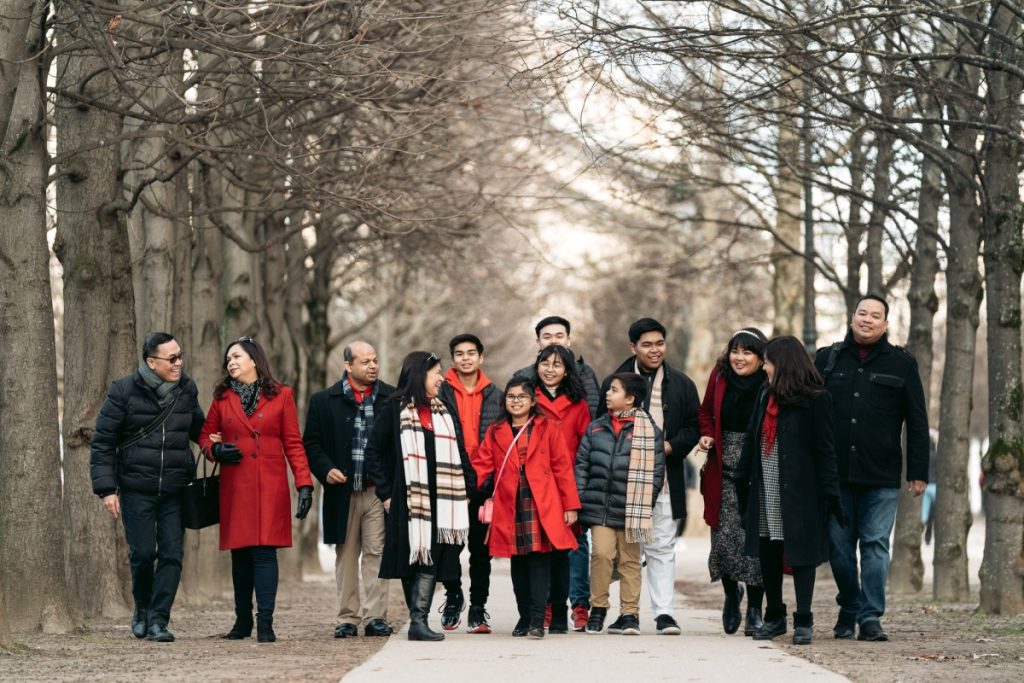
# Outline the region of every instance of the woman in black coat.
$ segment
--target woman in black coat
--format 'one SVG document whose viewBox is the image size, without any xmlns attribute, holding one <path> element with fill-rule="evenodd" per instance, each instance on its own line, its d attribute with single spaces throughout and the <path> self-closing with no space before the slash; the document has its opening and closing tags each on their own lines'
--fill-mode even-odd
<svg viewBox="0 0 1024 683">
<path fill-rule="evenodd" d="M 439 393 L 443 380 L 439 358 L 434 353 L 411 352 L 404 360 L 396 392 L 385 402 L 366 447 L 365 455 L 367 471 L 386 510 L 385 539 L 379 576 L 384 579 L 401 578 L 410 614 L 409 640 L 442 640 L 444 635 L 429 629 L 427 622 L 436 582 L 459 578 L 460 570 L 459 555 L 467 539 L 469 526 L 468 499 L 477 493 L 476 477 L 467 454 L 455 406 L 442 400 Z"/>
<path fill-rule="evenodd" d="M 764 369 L 768 376 L 768 385 L 758 395 L 736 474 L 740 508 L 744 518 L 747 555 L 759 556 L 767 601 L 764 623 L 752 637 L 761 641 L 786 633 L 786 605 L 782 603 L 783 559 L 792 569 L 797 602 L 793 641 L 798 645 L 811 643 L 813 620 L 811 609 L 816 566 L 828 560 L 828 514 L 833 514 L 842 527 L 846 523 L 840 503 L 836 458 L 833 445 L 833 420 L 831 399 L 801 342 L 794 337 L 782 337 L 771 340 L 765 348 Z"/>
</svg>

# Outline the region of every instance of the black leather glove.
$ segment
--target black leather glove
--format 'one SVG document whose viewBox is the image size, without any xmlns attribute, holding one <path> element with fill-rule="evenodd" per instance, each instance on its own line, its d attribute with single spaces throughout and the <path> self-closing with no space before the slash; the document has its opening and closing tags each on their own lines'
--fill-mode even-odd
<svg viewBox="0 0 1024 683">
<path fill-rule="evenodd" d="M 840 527 L 844 528 L 848 525 L 848 520 L 839 498 L 836 497 L 827 499 L 827 506 L 829 514 L 833 516 Z"/>
<path fill-rule="evenodd" d="M 227 464 L 237 464 L 241 462 L 242 458 L 242 454 L 235 443 L 214 443 L 211 448 L 211 452 L 215 460 Z"/>
<path fill-rule="evenodd" d="M 308 514 L 311 508 L 313 499 L 313 486 L 303 486 L 298 489 L 297 511 L 295 517 L 300 520 L 305 518 Z"/>
</svg>

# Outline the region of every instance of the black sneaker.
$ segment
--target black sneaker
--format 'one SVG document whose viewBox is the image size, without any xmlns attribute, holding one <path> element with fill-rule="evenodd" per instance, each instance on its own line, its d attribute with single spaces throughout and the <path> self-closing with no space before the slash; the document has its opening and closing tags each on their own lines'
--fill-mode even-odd
<svg viewBox="0 0 1024 683">
<path fill-rule="evenodd" d="M 681 629 L 675 619 L 671 615 L 663 614 L 656 617 L 656 627 L 658 635 L 678 635 L 681 633 Z"/>
<path fill-rule="evenodd" d="M 600 633 L 603 629 L 607 612 L 607 608 L 593 607 L 591 608 L 586 627 L 586 633 L 591 634 L 595 634 Z"/>
<path fill-rule="evenodd" d="M 468 612 L 467 629 L 469 633 L 487 634 L 491 633 L 491 628 L 487 621 L 490 615 L 486 612 L 484 605 L 471 605 Z"/>
<path fill-rule="evenodd" d="M 614 635 L 622 634 L 626 619 L 628 615 L 622 614 L 613 622 L 608 626 L 607 631 L 610 634 L 616 634 Z"/>
<path fill-rule="evenodd" d="M 449 631 L 457 629 L 461 622 L 461 613 L 465 608 L 465 602 L 462 593 L 453 598 L 450 594 L 447 595 L 445 603 L 437 610 L 442 614 L 441 623 L 443 630 Z"/>
<path fill-rule="evenodd" d="M 867 622 L 860 625 L 857 639 L 861 641 L 881 642 L 888 641 L 888 635 L 882 628 L 879 622 L 875 621 Z"/>
<path fill-rule="evenodd" d="M 636 636 L 640 635 L 640 628 L 638 615 L 632 614 L 625 614 L 620 617 L 621 625 L 621 635 Z"/>
</svg>

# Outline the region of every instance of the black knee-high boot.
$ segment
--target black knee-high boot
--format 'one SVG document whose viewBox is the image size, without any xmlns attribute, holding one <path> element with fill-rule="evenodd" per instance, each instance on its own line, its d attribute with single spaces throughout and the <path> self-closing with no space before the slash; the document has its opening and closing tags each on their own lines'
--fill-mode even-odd
<svg viewBox="0 0 1024 683">
<path fill-rule="evenodd" d="M 435 571 L 428 572 L 420 571 L 413 577 L 410 589 L 410 621 L 408 639 L 415 641 L 439 641 L 445 638 L 443 633 L 433 631 L 429 628 L 427 620 L 431 607 L 437 581 Z"/>
<path fill-rule="evenodd" d="M 243 639 L 251 636 L 254 624 L 253 615 L 253 606 L 254 576 L 251 553 L 249 548 L 231 550 L 232 570 L 232 581 L 234 594 L 235 616 L 235 621 L 230 631 L 223 637 L 227 639 Z"/>
</svg>

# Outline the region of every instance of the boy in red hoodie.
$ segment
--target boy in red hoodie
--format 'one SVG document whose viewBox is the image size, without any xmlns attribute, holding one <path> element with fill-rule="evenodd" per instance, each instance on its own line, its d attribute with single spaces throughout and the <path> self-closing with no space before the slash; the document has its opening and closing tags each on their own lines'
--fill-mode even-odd
<svg viewBox="0 0 1024 683">
<path fill-rule="evenodd" d="M 502 392 L 481 370 L 484 358 L 484 344 L 473 334 L 459 334 L 448 343 L 453 365 L 447 372 L 440 392 L 457 406 L 457 416 L 461 423 L 466 448 L 472 464 L 479 472 L 478 451 L 487 427 L 499 417 L 502 407 Z M 490 633 L 485 607 L 490 585 L 490 555 L 485 541 L 487 526 L 478 521 L 478 509 L 481 503 L 478 492 L 473 491 L 469 509 L 470 527 L 468 545 L 470 556 L 470 602 L 467 629 L 470 633 Z M 442 611 L 442 629 L 453 630 L 459 626 L 465 601 L 460 580 L 445 581 L 446 601 Z"/>
</svg>

